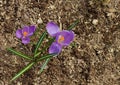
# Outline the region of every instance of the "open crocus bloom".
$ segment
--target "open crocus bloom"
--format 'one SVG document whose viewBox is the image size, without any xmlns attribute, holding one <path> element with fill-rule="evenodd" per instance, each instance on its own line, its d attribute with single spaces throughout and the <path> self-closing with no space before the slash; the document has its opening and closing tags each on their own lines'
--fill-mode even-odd
<svg viewBox="0 0 120 85">
<path fill-rule="evenodd" d="M 34 32 L 36 27 L 33 25 L 31 26 L 24 26 L 23 29 L 18 29 L 16 32 L 16 37 L 20 39 L 22 39 L 22 43 L 25 44 L 29 43 L 30 41 L 30 36 L 32 36 Z"/>
<path fill-rule="evenodd" d="M 58 26 L 58 25 L 53 22 L 49 22 L 46 27 L 47 31 L 51 36 L 55 37 L 55 42 L 52 43 L 49 49 L 49 53 L 52 54 L 50 53 L 55 53 L 59 54 L 61 51 L 63 46 L 68 46 L 69 45 L 72 40 L 73 42 L 74 37 L 74 33 L 75 32 L 66 30 L 60 31 L 60 30 Z"/>
</svg>

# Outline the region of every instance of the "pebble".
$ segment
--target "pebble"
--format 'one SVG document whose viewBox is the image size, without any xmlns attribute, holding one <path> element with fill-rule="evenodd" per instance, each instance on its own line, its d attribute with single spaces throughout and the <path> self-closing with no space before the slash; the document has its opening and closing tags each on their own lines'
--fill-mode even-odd
<svg viewBox="0 0 120 85">
<path fill-rule="evenodd" d="M 92 24 L 97 25 L 98 24 L 98 20 L 97 19 L 93 19 Z"/>
<path fill-rule="evenodd" d="M 42 19 L 40 17 L 37 21 L 38 25 L 39 24 L 43 23 Z"/>
</svg>

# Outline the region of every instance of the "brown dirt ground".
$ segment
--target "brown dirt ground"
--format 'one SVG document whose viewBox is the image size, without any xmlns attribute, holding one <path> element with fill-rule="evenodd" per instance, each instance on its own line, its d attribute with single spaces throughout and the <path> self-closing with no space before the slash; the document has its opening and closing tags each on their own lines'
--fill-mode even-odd
<svg viewBox="0 0 120 85">
<path fill-rule="evenodd" d="M 0 0 L 0 85 L 120 85 L 120 0 Z M 6 48 L 12 47 L 17 50 L 25 53 L 29 55 L 32 55 L 33 44 L 23 45 L 20 40 L 15 37 L 15 31 L 25 25 L 33 24 L 37 26 L 41 25 L 41 24 L 45 26 L 48 21 L 52 20 L 56 22 L 63 29 L 65 29 L 77 19 L 80 20 L 79 24 L 73 29 L 75 33 L 74 45 L 66 47 L 58 57 L 51 59 L 47 67 L 41 75 L 38 74 L 38 72 L 42 63 L 37 64 L 33 68 L 16 80 L 9 84 L 9 80 L 21 69 L 29 62 L 7 51 Z M 39 34 L 43 32 L 45 28 L 39 30 Z M 39 38 L 34 38 L 30 41 L 37 41 Z"/>
</svg>

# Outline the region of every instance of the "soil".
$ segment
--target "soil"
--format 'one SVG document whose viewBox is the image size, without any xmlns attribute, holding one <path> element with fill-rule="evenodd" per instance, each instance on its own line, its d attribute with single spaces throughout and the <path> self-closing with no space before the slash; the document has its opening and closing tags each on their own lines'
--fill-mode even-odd
<svg viewBox="0 0 120 85">
<path fill-rule="evenodd" d="M 0 0 L 0 85 L 120 85 L 120 0 Z M 27 45 L 22 44 L 20 40 L 16 38 L 15 33 L 17 29 L 22 27 L 26 25 L 35 25 L 38 27 L 42 25 L 45 27 L 41 28 L 36 28 L 40 30 L 39 31 L 38 35 L 42 34 L 46 30 L 45 25 L 50 21 L 54 21 L 59 25 L 61 29 L 66 29 L 76 20 L 80 20 L 77 26 L 72 29 L 75 33 L 75 38 L 73 42 L 70 46 L 64 48 L 60 54 L 60 55 L 51 59 L 46 68 L 41 74 L 37 74 L 42 64 L 42 62 L 36 65 L 31 69 L 19 78 L 11 83 L 9 82 L 14 75 L 28 63 L 28 61 L 13 54 L 6 50 L 6 48 L 13 48 L 19 51 L 27 54 L 32 55 L 34 47 L 34 43 L 38 41 L 39 36 L 34 35 L 31 39 L 31 43 Z"/>
</svg>

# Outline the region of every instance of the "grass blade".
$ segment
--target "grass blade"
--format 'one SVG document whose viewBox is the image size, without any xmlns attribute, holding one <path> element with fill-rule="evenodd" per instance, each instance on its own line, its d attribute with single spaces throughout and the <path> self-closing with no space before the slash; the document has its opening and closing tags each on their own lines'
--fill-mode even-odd
<svg viewBox="0 0 120 85">
<path fill-rule="evenodd" d="M 46 31 L 40 36 L 39 41 L 38 41 L 34 52 L 34 56 L 37 53 L 38 49 L 40 46 L 47 33 L 46 33 Z M 35 56 L 34 57 L 35 57 Z"/>
<path fill-rule="evenodd" d="M 79 22 L 79 20 L 76 20 L 73 24 L 68 27 L 68 30 L 72 30 Z"/>
<path fill-rule="evenodd" d="M 17 74 L 10 80 L 12 81 L 18 78 L 19 77 L 28 70 L 36 63 L 34 62 L 33 62 L 29 64 Z"/>
<path fill-rule="evenodd" d="M 41 54 L 41 50 L 40 52 L 36 53 L 34 56 L 35 58 Z"/>
<path fill-rule="evenodd" d="M 49 55 L 45 55 L 41 57 L 38 59 L 37 58 L 37 62 L 41 61 L 42 60 L 50 58 L 56 55 L 57 54 L 47 54 Z"/>
<path fill-rule="evenodd" d="M 47 64 L 51 58 L 52 57 L 56 55 L 57 54 L 50 54 L 43 56 L 39 59 L 38 58 L 37 62 L 42 60 L 46 59 L 44 64 L 42 66 L 40 70 L 40 73 L 43 72 L 44 69 Z"/>
<path fill-rule="evenodd" d="M 32 58 L 30 58 L 30 57 L 23 54 L 14 50 L 10 48 L 8 48 L 8 52 L 9 51 L 15 54 L 15 55 L 19 55 L 17 56 L 24 58 L 28 60 L 32 60 Z"/>
<path fill-rule="evenodd" d="M 45 67 L 48 63 L 50 59 L 51 58 L 47 58 L 42 66 L 40 70 L 40 73 L 42 73 Z"/>
<path fill-rule="evenodd" d="M 34 56 L 35 57 L 39 56 L 39 55 L 49 47 L 49 44 L 50 46 L 55 39 L 54 38 L 50 38 L 48 44 L 47 43 L 46 47 L 42 48 L 42 50 L 36 53 Z"/>
</svg>

